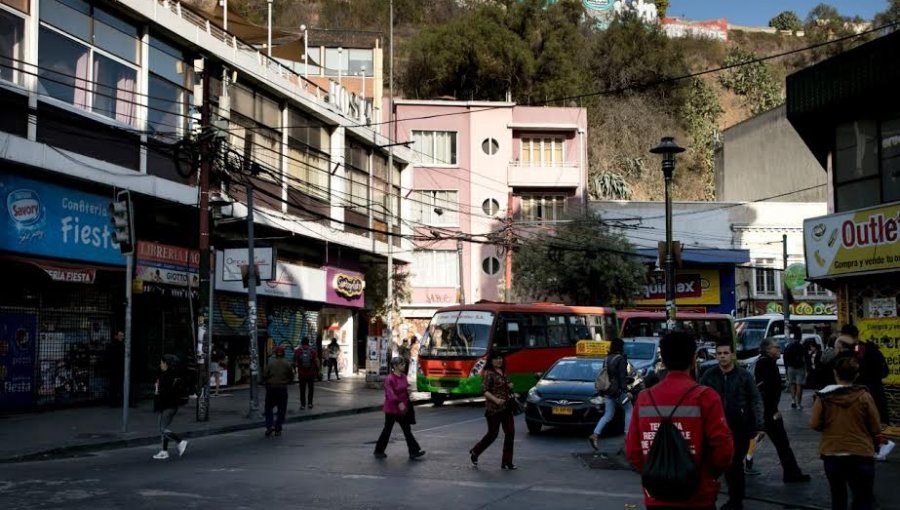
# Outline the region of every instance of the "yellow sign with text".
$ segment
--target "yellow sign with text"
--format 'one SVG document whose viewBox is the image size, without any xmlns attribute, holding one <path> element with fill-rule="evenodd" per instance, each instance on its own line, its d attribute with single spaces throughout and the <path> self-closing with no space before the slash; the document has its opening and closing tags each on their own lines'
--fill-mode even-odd
<svg viewBox="0 0 900 510">
<path fill-rule="evenodd" d="M 881 271 L 900 268 L 900 201 L 887 205 L 804 220 L 804 245 L 808 278 L 817 278 L 848 274 Z"/>
<path fill-rule="evenodd" d="M 685 269 L 676 271 L 676 301 L 678 305 L 720 305 L 720 282 L 718 269 L 699 269 L 693 270 Z M 642 286 L 639 294 L 635 296 L 634 303 L 638 305 L 665 305 L 665 275 L 652 278 Z"/>
<path fill-rule="evenodd" d="M 900 385 L 900 318 L 896 317 L 883 318 L 861 319 L 856 322 L 859 332 L 860 339 L 871 342 L 877 345 L 884 356 L 889 368 L 889 375 L 884 380 L 885 384 Z"/>
</svg>

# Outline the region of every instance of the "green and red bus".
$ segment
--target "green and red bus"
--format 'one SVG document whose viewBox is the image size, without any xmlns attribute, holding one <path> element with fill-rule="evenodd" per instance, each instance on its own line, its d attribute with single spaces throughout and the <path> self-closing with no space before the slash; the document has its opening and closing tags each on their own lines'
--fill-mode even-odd
<svg viewBox="0 0 900 510">
<path fill-rule="evenodd" d="M 613 308 L 572 306 L 550 303 L 518 304 L 484 302 L 476 304 L 447 307 L 436 312 L 422 338 L 417 364 L 417 389 L 421 392 L 430 392 L 435 403 L 439 405 L 450 396 L 481 396 L 481 372 L 485 365 L 487 353 L 495 350 L 506 352 L 507 372 L 516 392 L 523 394 L 535 384 L 541 375 L 560 357 L 575 355 L 577 341 L 583 340 L 608 340 L 617 334 L 616 314 Z"/>
</svg>

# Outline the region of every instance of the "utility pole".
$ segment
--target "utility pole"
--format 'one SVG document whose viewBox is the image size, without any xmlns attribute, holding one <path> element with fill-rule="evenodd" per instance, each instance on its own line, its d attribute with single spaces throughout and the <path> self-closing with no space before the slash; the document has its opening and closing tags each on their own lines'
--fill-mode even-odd
<svg viewBox="0 0 900 510">
<path fill-rule="evenodd" d="M 210 81 L 211 75 L 208 61 L 203 61 L 202 77 L 201 120 L 199 184 L 200 189 L 199 210 L 199 305 L 199 312 L 197 318 L 197 341 L 201 345 L 202 363 L 198 368 L 199 374 L 204 375 L 201 394 L 197 399 L 196 416 L 197 421 L 208 421 L 210 398 L 209 392 L 210 366 L 209 354 L 211 350 L 210 340 L 207 331 L 211 331 L 211 326 L 209 302 L 212 298 L 210 290 L 211 283 L 209 207 L 209 193 L 212 151 L 211 152 L 209 131 L 211 124 L 210 91 Z"/>
<path fill-rule="evenodd" d="M 505 239 L 505 271 L 504 275 L 505 291 L 504 301 L 511 301 L 512 277 L 512 256 L 513 234 L 513 194 L 509 191 L 508 196 Z"/>
<path fill-rule="evenodd" d="M 456 244 L 457 246 L 459 269 L 458 267 L 459 275 L 459 304 L 464 305 L 466 301 L 465 299 L 464 272 L 464 267 L 463 242 L 461 238 L 457 238 Z"/>
<path fill-rule="evenodd" d="M 134 227 L 134 216 L 133 207 L 129 190 L 118 191 L 115 202 L 109 205 L 110 216 L 113 227 L 113 239 L 119 246 L 120 252 L 126 256 L 126 294 L 125 310 L 123 372 L 122 433 L 127 432 L 129 416 L 131 370 L 132 324 L 132 286 L 134 247 L 136 243 L 136 237 Z"/>
<path fill-rule="evenodd" d="M 786 277 L 788 265 L 788 255 L 787 234 L 783 234 L 782 242 L 783 246 L 783 262 L 782 281 L 783 303 L 784 329 L 786 343 L 790 341 L 790 296 L 787 284 Z"/>
<path fill-rule="evenodd" d="M 255 172 L 250 172 L 251 175 L 246 175 L 247 215 L 248 251 L 247 281 L 248 287 L 248 309 L 247 313 L 250 344 L 250 371 L 251 375 L 250 390 L 250 400 L 247 418 L 256 418 L 259 414 L 258 384 L 259 370 L 258 336 L 257 327 L 257 272 L 254 249 L 254 221 L 253 188 L 251 177 Z M 250 168 L 250 166 L 245 163 L 245 168 Z"/>
<path fill-rule="evenodd" d="M 388 216 L 387 257 L 387 309 L 386 316 L 389 342 L 393 343 L 393 275 L 394 271 L 393 256 L 393 240 L 394 226 L 394 200 L 400 200 L 399 196 L 393 198 L 393 141 L 395 137 L 393 83 L 394 70 L 393 65 L 393 52 L 394 48 L 393 41 L 393 0 L 389 1 L 389 30 L 390 38 L 389 61 L 390 68 L 389 73 L 389 118 L 388 176 Z"/>
</svg>

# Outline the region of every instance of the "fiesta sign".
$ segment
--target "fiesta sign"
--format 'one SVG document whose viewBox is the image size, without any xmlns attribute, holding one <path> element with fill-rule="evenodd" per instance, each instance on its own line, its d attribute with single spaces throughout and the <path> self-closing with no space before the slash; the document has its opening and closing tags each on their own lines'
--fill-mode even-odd
<svg viewBox="0 0 900 510">
<path fill-rule="evenodd" d="M 874 272 L 900 268 L 900 207 L 900 203 L 894 203 L 889 205 L 804 220 L 804 245 L 807 262 L 807 273 L 809 278 L 818 278 L 848 274 Z"/>
</svg>

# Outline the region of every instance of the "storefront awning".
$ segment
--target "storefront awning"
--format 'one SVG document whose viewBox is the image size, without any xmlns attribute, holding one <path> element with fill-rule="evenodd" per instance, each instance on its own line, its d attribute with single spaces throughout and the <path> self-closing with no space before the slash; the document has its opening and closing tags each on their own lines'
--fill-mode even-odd
<svg viewBox="0 0 900 510">
<path fill-rule="evenodd" d="M 696 249 L 686 248 L 682 250 L 681 257 L 683 262 L 701 264 L 714 264 L 735 265 L 749 263 L 750 259 L 749 250 L 737 249 Z M 657 248 L 642 248 L 637 250 L 640 256 L 647 259 L 655 261 L 658 257 L 658 252 Z"/>
</svg>

